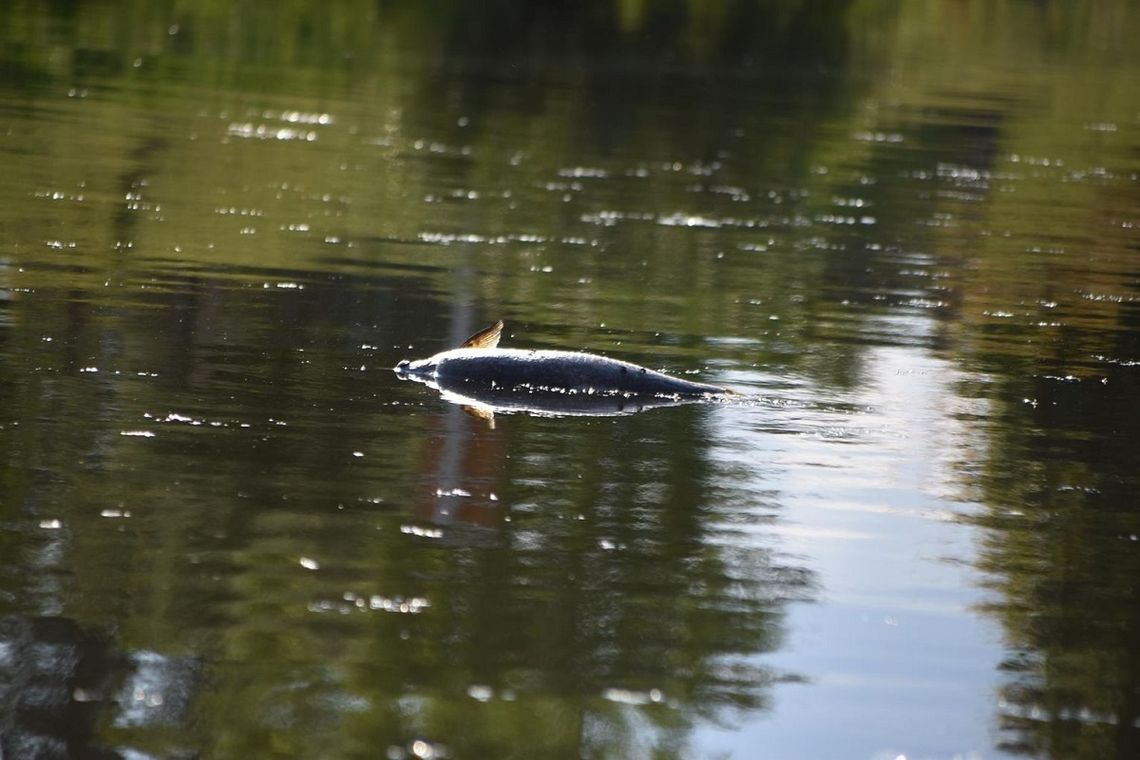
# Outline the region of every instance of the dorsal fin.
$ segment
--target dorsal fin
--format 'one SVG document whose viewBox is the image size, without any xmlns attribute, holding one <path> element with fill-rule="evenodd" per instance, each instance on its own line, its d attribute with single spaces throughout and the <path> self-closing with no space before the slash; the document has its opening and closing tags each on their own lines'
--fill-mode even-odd
<svg viewBox="0 0 1140 760">
<path fill-rule="evenodd" d="M 491 326 L 477 332 L 466 340 L 462 345 L 463 348 L 474 348 L 489 349 L 497 347 L 504 325 L 501 319 Z"/>
</svg>

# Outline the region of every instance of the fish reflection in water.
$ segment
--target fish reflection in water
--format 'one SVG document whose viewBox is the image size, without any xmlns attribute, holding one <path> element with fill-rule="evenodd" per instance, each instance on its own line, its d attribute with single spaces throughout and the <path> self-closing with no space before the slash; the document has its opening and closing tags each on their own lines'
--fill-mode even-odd
<svg viewBox="0 0 1140 760">
<path fill-rule="evenodd" d="M 400 362 L 394 369 L 399 377 L 423 383 L 439 391 L 444 399 L 462 406 L 477 415 L 492 419 L 495 412 L 522 413 L 551 416 L 612 416 L 632 414 L 654 408 L 667 407 L 731 397 L 735 392 L 718 386 L 684 380 L 631 363 L 583 352 L 548 350 L 503 349 L 497 347 L 504 326 L 501 320 L 470 337 L 461 347 L 436 354 L 426 359 Z"/>
<path fill-rule="evenodd" d="M 477 416 L 492 420 L 495 413 L 523 413 L 539 416 L 586 416 L 597 417 L 630 415 L 656 408 L 671 407 L 702 402 L 707 400 L 696 396 L 649 396 L 609 392 L 583 393 L 536 388 L 518 389 L 472 388 L 465 384 L 438 381 L 424 383 L 438 390 L 444 400 L 461 406 Z"/>
</svg>

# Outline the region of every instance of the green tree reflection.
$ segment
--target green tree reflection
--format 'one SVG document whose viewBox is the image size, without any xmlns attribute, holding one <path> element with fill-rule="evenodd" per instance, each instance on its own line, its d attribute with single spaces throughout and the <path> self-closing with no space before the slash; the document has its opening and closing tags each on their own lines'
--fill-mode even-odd
<svg viewBox="0 0 1140 760">
<path fill-rule="evenodd" d="M 670 356 L 684 367 L 762 367 L 830 387 L 857 388 L 867 347 L 888 342 L 949 354 L 993 382 L 962 391 L 991 401 L 988 457 L 976 475 L 987 538 L 982 559 L 1011 651 L 1001 716 L 1005 749 L 1058 757 L 1137 756 L 1136 446 L 1135 293 L 1103 293 L 1103 275 L 1135 270 L 1135 181 L 1131 146 L 1102 161 L 1104 124 L 1135 123 L 1136 2 L 597 2 L 548 6 L 501 3 L 10 2 L 0 9 L 5 118 L 0 311 L 0 514 L 4 518 L 1 608 L 24 616 L 50 609 L 114 632 L 123 649 L 203 659 L 189 721 L 104 725 L 108 743 L 163 755 L 372 757 L 421 739 L 445 743 L 459 756 L 682 756 L 694 724 L 766 707 L 773 675 L 755 663 L 780 643 L 783 604 L 811 595 L 811 574 L 735 536 L 736 527 L 778 510 L 777 496 L 722 491 L 701 409 L 574 424 L 515 417 L 492 431 L 477 421 L 425 413 L 423 396 L 375 381 L 396 352 L 442 340 L 454 304 L 526 325 L 531 343 Z M 1033 164 L 1048 181 L 1019 183 L 1010 155 L 1053 159 L 1061 130 L 1090 136 L 1078 166 L 1096 181 Z M 458 445 L 469 482 L 444 482 L 433 451 Z M 436 492 L 463 485 L 477 495 L 443 521 Z M 1047 215 L 1063 216 L 1079 234 L 1052 235 Z M 1077 267 L 1072 250 L 1109 265 Z"/>
</svg>

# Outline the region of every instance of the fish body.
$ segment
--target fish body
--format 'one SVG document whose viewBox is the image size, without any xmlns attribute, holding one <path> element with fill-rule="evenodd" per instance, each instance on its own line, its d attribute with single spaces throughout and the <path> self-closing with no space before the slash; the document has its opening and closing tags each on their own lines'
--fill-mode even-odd
<svg viewBox="0 0 1140 760">
<path fill-rule="evenodd" d="M 398 366 L 396 370 L 400 375 L 440 381 L 450 386 L 470 386 L 478 388 L 527 391 L 560 392 L 568 394 L 606 394 L 648 396 L 694 396 L 725 393 L 725 388 L 684 380 L 631 363 L 587 353 L 555 350 L 496 349 L 459 348 L 437 354 L 427 359 Z"/>
<path fill-rule="evenodd" d="M 472 336 L 462 347 L 439 353 L 426 359 L 400 362 L 394 369 L 401 378 L 429 382 L 441 388 L 445 385 L 453 390 L 492 390 L 500 394 L 514 392 L 561 394 L 566 396 L 681 397 L 690 398 L 727 395 L 733 392 L 717 386 L 682 379 L 628 362 L 583 352 L 497 348 L 502 321 Z"/>
</svg>

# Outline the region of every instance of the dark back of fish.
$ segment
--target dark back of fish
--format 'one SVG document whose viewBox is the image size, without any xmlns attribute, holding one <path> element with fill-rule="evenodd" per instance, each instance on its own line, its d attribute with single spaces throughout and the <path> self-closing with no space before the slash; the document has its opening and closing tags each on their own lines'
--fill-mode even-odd
<svg viewBox="0 0 1140 760">
<path fill-rule="evenodd" d="M 715 386 L 680 379 L 627 362 L 584 353 L 556 351 L 513 352 L 492 352 L 448 359 L 436 368 L 437 377 L 451 384 L 458 383 L 495 388 L 559 390 L 570 393 L 613 393 L 643 395 L 685 395 L 724 394 L 725 390 Z"/>
</svg>

